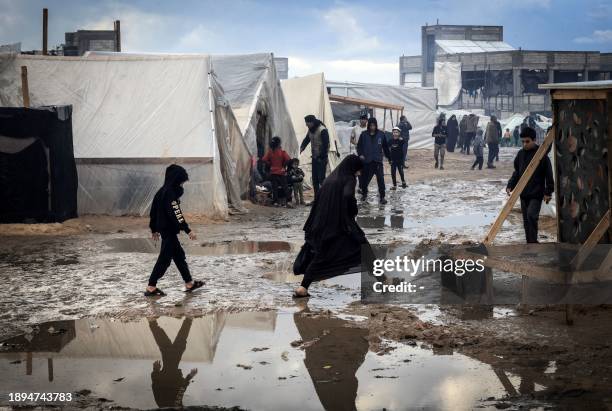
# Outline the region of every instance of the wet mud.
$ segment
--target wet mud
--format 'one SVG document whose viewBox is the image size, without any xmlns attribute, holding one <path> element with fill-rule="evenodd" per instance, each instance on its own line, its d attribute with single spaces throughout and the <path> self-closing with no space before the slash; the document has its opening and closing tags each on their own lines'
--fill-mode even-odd
<svg viewBox="0 0 612 411">
<path fill-rule="evenodd" d="M 560 307 L 479 306 L 475 307 L 434 304 L 361 305 L 360 275 L 340 276 L 311 286 L 309 301 L 293 301 L 290 293 L 302 278 L 291 273 L 293 260 L 303 241 L 302 227 L 310 208 L 280 209 L 249 205 L 249 212 L 220 223 L 194 222 L 190 224 L 201 240 L 192 242 L 181 236 L 193 277 L 207 282 L 203 288 L 191 294 L 184 293 L 179 274 L 173 266 L 159 283 L 167 297 L 148 299 L 141 295 L 160 246 L 149 239 L 146 219 L 86 218 L 87 224 L 71 224 L 68 236 L 60 230 L 41 233 L 21 227 L 0 237 L 0 276 L 5 291 L 0 303 L 0 375 L 12 375 L 0 381 L 1 393 L 26 387 L 29 391 L 49 391 L 58 387 L 78 394 L 73 406 L 149 408 L 184 405 L 252 409 L 450 409 L 591 406 L 590 410 L 611 407 L 609 326 L 612 309 L 593 307 L 578 312 L 574 328 L 565 327 Z M 407 173 L 409 186 L 387 194 L 388 205 L 380 207 L 374 193 L 360 207 L 358 219 L 372 244 L 402 247 L 412 257 L 438 255 L 442 244 L 477 244 L 505 202 L 504 186 L 511 167 L 512 152 L 503 149 L 498 169 L 488 172 L 469 171 L 473 157 L 448 154 L 445 171 L 433 170 L 429 152 L 416 152 Z M 496 239 L 496 244 L 516 243 L 524 238 L 519 214 L 513 212 Z M 542 241 L 554 241 L 553 218 L 542 216 Z M 6 406 L 6 397 L 0 397 L 0 406 Z"/>
</svg>

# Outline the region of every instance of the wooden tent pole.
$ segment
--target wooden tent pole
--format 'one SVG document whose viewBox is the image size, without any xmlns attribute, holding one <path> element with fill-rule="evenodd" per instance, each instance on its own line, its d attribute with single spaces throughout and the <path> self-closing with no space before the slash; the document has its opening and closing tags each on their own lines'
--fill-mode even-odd
<svg viewBox="0 0 612 411">
<path fill-rule="evenodd" d="M 547 133 L 546 137 L 523 174 L 508 200 L 494 223 L 491 227 L 483 242 L 486 246 L 492 244 L 500 228 L 512 209 L 517 200 L 541 161 L 545 156 L 554 139 L 554 134 L 555 127 L 553 124 L 553 128 Z"/>
<path fill-rule="evenodd" d="M 21 78 L 22 86 L 23 106 L 29 109 L 30 105 L 29 90 L 28 81 L 27 66 L 21 66 Z"/>
<path fill-rule="evenodd" d="M 584 261 L 588 257 L 592 250 L 600 240 L 607 231 L 610 226 L 610 209 L 599 222 L 587 239 L 581 246 L 578 252 L 571 261 L 570 266 L 575 270 L 579 270 Z"/>
</svg>

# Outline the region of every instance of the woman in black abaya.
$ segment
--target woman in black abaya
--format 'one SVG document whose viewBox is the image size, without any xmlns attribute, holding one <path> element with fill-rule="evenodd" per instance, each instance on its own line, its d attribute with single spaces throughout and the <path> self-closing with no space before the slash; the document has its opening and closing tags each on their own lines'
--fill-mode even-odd
<svg viewBox="0 0 612 411">
<path fill-rule="evenodd" d="M 339 275 L 360 272 L 362 259 L 362 247 L 365 245 L 369 251 L 369 245 L 364 233 L 355 220 L 358 211 L 355 196 L 356 177 L 361 171 L 363 167 L 362 159 L 355 155 L 348 155 L 326 179 L 318 192 L 307 220 L 304 227 L 305 235 L 305 243 L 294 264 L 294 274 L 304 276 L 302 283 L 294 292 L 294 298 L 309 297 L 308 288 L 313 281 L 318 281 Z"/>
<path fill-rule="evenodd" d="M 448 134 L 447 141 L 447 150 L 450 152 L 454 152 L 457 141 L 459 134 L 459 125 L 455 115 L 452 115 L 447 122 L 447 130 Z"/>
</svg>

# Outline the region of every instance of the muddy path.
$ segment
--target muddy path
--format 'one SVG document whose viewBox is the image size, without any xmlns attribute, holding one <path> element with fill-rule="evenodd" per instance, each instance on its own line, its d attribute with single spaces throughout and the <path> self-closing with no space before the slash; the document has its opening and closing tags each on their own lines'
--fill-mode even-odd
<svg viewBox="0 0 612 411">
<path fill-rule="evenodd" d="M 390 306 L 360 305 L 360 277 L 353 274 L 313 285 L 309 302 L 294 302 L 289 295 L 301 278 L 291 275 L 291 265 L 303 239 L 302 227 L 310 208 L 285 209 L 248 205 L 248 214 L 230 216 L 227 221 L 210 221 L 191 215 L 192 227 L 200 237 L 194 242 L 183 239 L 193 277 L 205 280 L 207 286 L 192 294 L 185 294 L 177 271 L 173 266 L 159 284 L 169 296 L 146 300 L 141 294 L 160 245 L 148 240 L 147 219 L 86 216 L 57 226 L 0 226 L 0 274 L 5 292 L 0 301 L 0 340 L 15 339 L 0 348 L 0 374 L 19 370 L 4 391 L 25 384 L 32 389 L 49 388 L 48 359 L 54 357 L 54 371 L 69 391 L 80 392 L 80 405 L 150 408 L 159 406 L 158 396 L 151 375 L 165 354 L 155 339 L 160 327 L 173 342 L 187 320 L 200 334 L 187 340 L 186 356 L 195 341 L 208 341 L 179 362 L 183 382 L 193 368 L 191 390 L 183 386 L 183 404 L 256 409 L 286 409 L 297 402 L 313 409 L 433 408 L 444 409 L 569 406 L 587 402 L 594 409 L 610 406 L 609 366 L 611 357 L 609 327 L 612 310 L 592 308 L 579 312 L 575 328 L 565 327 L 561 311 L 553 307 L 533 307 L 519 312 L 513 306 L 471 307 L 428 305 Z M 360 206 L 358 221 L 373 244 L 404 244 L 423 254 L 438 245 L 479 242 L 503 205 L 514 150 L 503 149 L 496 170 L 469 170 L 474 157 L 448 153 L 444 171 L 434 170 L 429 150 L 412 151 L 407 188 L 388 193 L 388 204 L 380 207 L 374 194 Z M 513 211 L 497 238 L 499 245 L 523 240 L 520 213 Z M 101 345 L 122 347 L 121 339 L 149 341 L 147 353 L 103 351 Z M 541 216 L 541 241 L 554 241 L 554 218 Z M 84 380 L 87 370 L 100 370 Z M 179 377 L 173 369 L 170 386 Z M 133 391 L 148 393 L 134 399 Z M 278 399 L 275 407 L 265 399 Z"/>
</svg>

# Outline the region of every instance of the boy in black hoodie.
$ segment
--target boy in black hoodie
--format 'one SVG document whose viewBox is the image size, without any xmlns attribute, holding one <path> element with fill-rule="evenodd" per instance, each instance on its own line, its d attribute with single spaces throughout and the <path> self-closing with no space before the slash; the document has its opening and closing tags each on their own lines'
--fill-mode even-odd
<svg viewBox="0 0 612 411">
<path fill-rule="evenodd" d="M 389 144 L 390 158 L 393 185 L 390 190 L 396 190 L 397 187 L 396 172 L 399 172 L 402 184 L 402 188 L 406 188 L 404 173 L 404 159 L 405 161 L 404 149 L 407 143 L 401 135 L 401 128 L 396 126 L 392 130 L 392 138 Z"/>
<path fill-rule="evenodd" d="M 554 191 L 554 182 L 551 162 L 547 154 L 540 162 L 535 171 L 521 193 L 520 198 L 525 232 L 527 243 L 538 243 L 538 222 L 542 201 L 549 202 Z M 507 185 L 506 191 L 509 196 L 515 188 L 523 174 L 538 150 L 539 145 L 535 143 L 536 137 L 536 133 L 534 129 L 530 127 L 526 127 L 520 132 L 523 148 L 517 153 L 514 163 L 514 172 Z"/>
<path fill-rule="evenodd" d="M 164 185 L 158 191 L 153 200 L 150 213 L 150 226 L 153 240 L 157 241 L 161 236 L 162 241 L 159 256 L 150 276 L 147 289 L 143 295 L 148 296 L 162 296 L 166 295 L 161 289 L 157 288 L 157 282 L 165 273 L 171 262 L 174 261 L 185 283 L 187 293 L 203 286 L 203 282 L 198 280 L 193 281 L 187 264 L 184 251 L 178 239 L 178 235 L 181 230 L 188 234 L 191 240 L 197 240 L 196 235 L 190 229 L 181 211 L 179 199 L 184 191 L 182 186 L 188 179 L 188 174 L 183 167 L 173 164 L 166 169 Z"/>
</svg>

